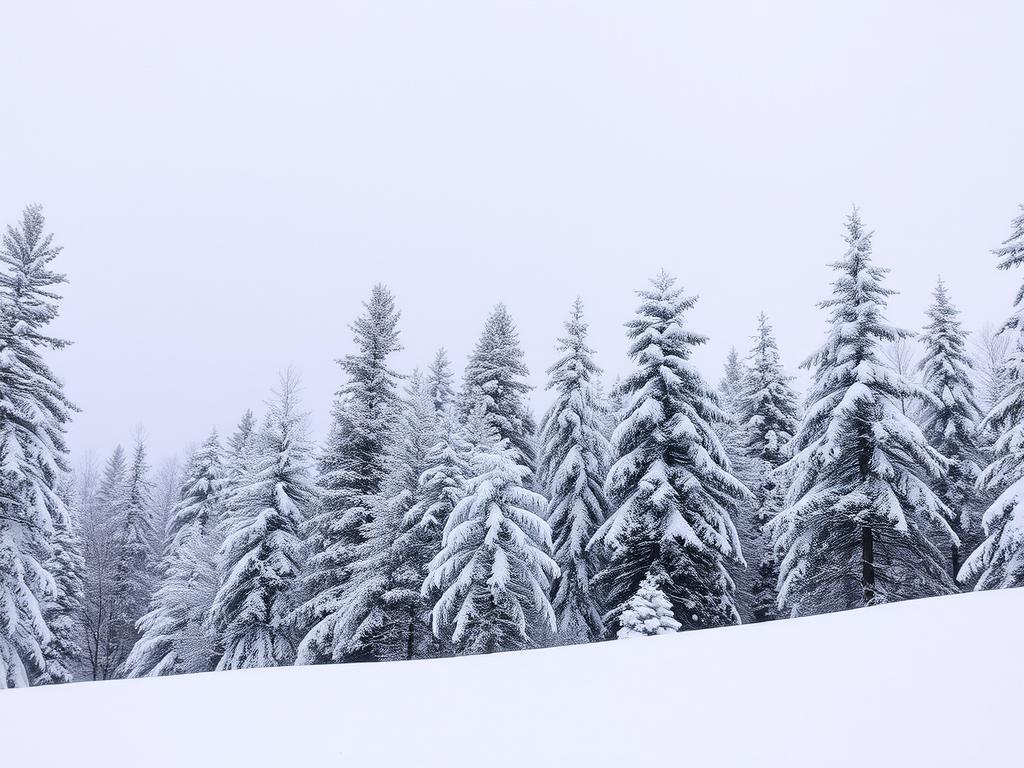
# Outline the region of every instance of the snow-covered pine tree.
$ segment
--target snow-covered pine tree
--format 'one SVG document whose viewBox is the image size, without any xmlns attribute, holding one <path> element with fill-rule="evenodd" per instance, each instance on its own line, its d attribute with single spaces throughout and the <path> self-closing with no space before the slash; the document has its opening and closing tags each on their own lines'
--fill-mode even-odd
<svg viewBox="0 0 1024 768">
<path fill-rule="evenodd" d="M 620 421 L 625 408 L 625 397 L 623 392 L 621 379 L 617 378 L 606 392 L 600 378 L 595 383 L 597 394 L 597 400 L 601 405 L 602 428 L 603 433 L 610 442 L 615 429 Z"/>
<path fill-rule="evenodd" d="M 535 646 L 558 626 L 548 596 L 551 580 L 559 575 L 558 566 L 550 556 L 551 546 L 550 528 L 544 519 L 546 500 L 524 486 L 530 470 L 516 461 L 519 455 L 498 434 L 481 401 L 470 416 L 468 427 L 473 454 L 465 496 L 458 502 L 445 524 L 441 550 L 432 560 L 421 592 L 425 597 L 440 591 L 431 613 L 434 634 L 450 641 L 459 653 L 487 653 Z"/>
<path fill-rule="evenodd" d="M 1007 363 L 1013 348 L 1014 333 L 1003 332 L 1003 326 L 987 323 L 975 334 L 972 355 L 972 366 L 976 375 L 976 387 L 979 407 L 983 415 L 987 414 L 991 409 L 1003 399 L 1008 388 L 1008 378 Z M 987 446 L 988 442 L 982 441 Z"/>
<path fill-rule="evenodd" d="M 745 380 L 748 374 L 747 366 L 735 347 L 730 347 L 717 389 L 719 407 L 728 419 L 715 427 L 729 462 L 731 474 L 746 486 L 753 487 L 759 480 L 756 463 L 748 461 L 744 435 L 740 422 L 741 399 Z M 757 509 L 753 502 L 736 504 L 729 510 L 740 541 L 741 550 L 746 557 L 753 555 L 756 563 L 758 558 Z M 749 568 L 740 568 L 733 573 L 735 588 L 735 603 L 742 622 L 756 621 L 755 597 L 757 570 Z"/>
<path fill-rule="evenodd" d="M 451 511 L 464 496 L 472 452 L 472 448 L 465 435 L 465 431 L 453 406 L 449 404 L 438 416 L 435 431 L 435 441 L 428 451 L 426 462 L 427 468 L 420 476 L 418 483 L 417 501 L 410 512 L 423 527 L 434 529 L 438 543 Z"/>
<path fill-rule="evenodd" d="M 454 379 L 446 349 L 442 348 L 437 352 L 431 365 L 427 379 L 427 385 L 430 390 L 435 409 L 440 413 L 450 404 L 454 402 L 455 396 L 453 385 Z"/>
<path fill-rule="evenodd" d="M 764 526 L 782 509 L 785 488 L 782 476 L 777 470 L 790 457 L 789 446 L 798 426 L 798 407 L 795 395 L 790 385 L 791 378 L 784 373 L 772 325 L 766 315 L 761 313 L 742 384 L 736 400 L 738 438 L 748 470 L 747 482 L 756 497 L 756 509 L 751 521 L 752 553 L 758 564 L 752 587 L 754 620 L 765 621 L 776 617 L 776 596 L 778 569 L 772 541 L 765 534 Z"/>
<path fill-rule="evenodd" d="M 616 637 L 620 639 L 676 633 L 681 629 L 681 624 L 673 616 L 672 604 L 660 587 L 661 582 L 665 579 L 663 572 L 657 570 L 646 575 L 635 594 L 630 599 L 626 607 L 619 616 L 620 627 Z"/>
<path fill-rule="evenodd" d="M 148 476 L 149 468 L 145 443 L 141 434 L 137 439 L 131 462 L 126 472 L 123 502 L 116 510 L 117 516 L 113 518 L 113 545 L 116 556 L 111 582 L 111 631 L 118 640 L 118 674 L 125 674 L 123 664 L 139 636 L 137 623 L 145 613 L 153 592 L 154 580 L 153 544 L 156 539 L 152 526 L 152 486 Z"/>
<path fill-rule="evenodd" d="M 449 403 L 437 416 L 434 444 L 429 448 L 426 458 L 426 469 L 419 477 L 415 503 L 408 513 L 407 520 L 418 525 L 425 540 L 422 545 L 422 551 L 431 553 L 427 559 L 425 576 L 429 574 L 429 562 L 440 551 L 443 531 L 453 510 L 466 493 L 473 448 L 465 434 L 465 429 L 453 403 Z M 435 656 L 450 655 L 452 651 L 446 639 L 435 636 L 429 653 Z M 433 605 L 434 593 L 428 596 L 428 605 Z"/>
<path fill-rule="evenodd" d="M 610 559 L 597 577 L 607 596 L 606 626 L 617 619 L 648 574 L 659 567 L 665 572 L 664 589 L 685 629 L 734 623 L 740 620 L 734 600 L 734 583 L 727 570 L 727 563 L 744 564 L 730 510 L 751 498 L 743 484 L 735 478 L 715 428 L 727 422 L 713 391 L 690 360 L 692 348 L 707 339 L 685 327 L 684 315 L 697 301 L 674 286 L 675 279 L 663 271 L 642 292 L 636 317 L 627 324 L 635 370 L 621 385 L 628 401 L 612 441 L 616 457 L 604 487 L 614 511 L 596 533 L 591 546 L 604 544 Z"/>
<path fill-rule="evenodd" d="M 153 502 L 152 521 L 154 533 L 156 540 L 152 548 L 154 556 L 162 557 L 165 553 L 168 542 L 166 538 L 168 524 L 174 508 L 178 501 L 181 482 L 181 467 L 177 456 L 173 456 L 162 461 L 153 483 Z"/>
<path fill-rule="evenodd" d="M 924 377 L 923 385 L 934 397 L 920 409 L 922 429 L 927 440 L 950 462 L 933 489 L 953 514 L 951 525 L 960 542 L 966 544 L 977 525 L 971 525 L 976 499 L 975 484 L 980 473 L 981 450 L 978 443 L 978 425 L 981 419 L 974 386 L 974 374 L 966 343 L 967 335 L 959 319 L 959 311 L 953 304 L 944 284 L 940 278 L 933 293 L 933 301 L 928 310 L 929 321 L 921 338 L 924 354 L 918 366 Z M 951 575 L 955 578 L 960 569 L 961 544 L 953 542 L 950 546 Z"/>
<path fill-rule="evenodd" d="M 507 441 L 514 454 L 513 459 L 533 472 L 537 466 L 533 439 L 535 426 L 524 398 L 531 388 L 525 380 L 529 372 L 524 362 L 517 329 L 507 308 L 503 303 L 498 303 L 488 318 L 481 335 L 467 363 L 460 399 L 460 405 L 463 417 L 468 418 L 482 402 L 486 421 L 494 427 L 499 438 Z"/>
<path fill-rule="evenodd" d="M 392 431 L 385 462 L 387 469 L 381 491 L 374 500 L 371 519 L 364 528 L 364 541 L 357 550 L 347 587 L 340 597 L 340 604 L 329 613 L 335 620 L 327 620 L 308 634 L 299 649 L 298 663 L 311 661 L 305 656 L 305 647 L 331 648 L 334 662 L 349 659 L 397 660 L 427 656 L 433 645 L 429 615 L 430 606 L 420 593 L 430 561 L 436 552 L 429 532 L 411 511 L 419 500 L 419 478 L 429 467 L 429 451 L 435 441 L 437 424 L 433 390 L 417 370 L 411 378 L 401 407 L 397 428 Z"/>
<path fill-rule="evenodd" d="M 1017 294 L 1013 312 L 1002 330 L 1014 339 L 1013 348 L 1004 365 L 1003 398 L 992 407 L 981 427 L 998 435 L 993 446 L 993 458 L 980 475 L 977 484 L 979 490 L 998 495 L 984 514 L 982 520 L 984 540 L 966 560 L 959 574 L 960 582 L 977 578 L 975 590 L 1024 586 L 1024 284 Z M 1019 215 L 1013 220 L 1011 236 L 995 251 L 1000 269 L 1007 270 L 1024 265 L 1024 204 Z"/>
<path fill-rule="evenodd" d="M 128 650 L 126 642 L 112 620 L 113 608 L 113 577 L 117 561 L 117 552 L 114 542 L 115 523 L 122 517 L 126 494 L 127 460 L 123 449 L 119 444 L 108 458 L 97 480 L 90 479 L 92 468 L 88 465 L 84 466 L 78 500 L 80 521 L 82 525 L 85 561 L 85 604 L 83 615 L 86 660 L 91 679 L 99 680 L 112 678 Z"/>
<path fill-rule="evenodd" d="M 62 251 L 45 232 L 45 221 L 40 206 L 28 206 L 18 227 L 7 227 L 0 249 L 0 376 L 0 688 L 28 686 L 34 678 L 51 676 L 43 650 L 52 639 L 45 615 L 45 602 L 54 596 L 55 580 L 48 568 L 53 548 L 56 522 L 66 519 L 67 511 L 55 488 L 60 476 L 68 470 L 64 431 L 74 408 L 43 356 L 45 352 L 65 348 L 67 341 L 47 335 L 47 326 L 57 317 L 59 297 L 53 289 L 65 280 L 64 276 L 51 270 L 51 263 Z"/>
<path fill-rule="evenodd" d="M 44 617 L 50 632 L 50 640 L 43 648 L 45 663 L 42 673 L 33 681 L 34 685 L 65 683 L 73 680 L 81 655 L 79 640 L 82 629 L 80 619 L 83 607 L 83 576 L 85 566 L 82 553 L 83 547 L 76 520 L 71 508 L 72 491 L 69 484 L 69 475 L 62 479 L 58 492 L 68 511 L 54 520 L 54 533 L 50 557 L 46 565 L 48 571 L 53 575 L 55 588 L 44 604 Z"/>
<path fill-rule="evenodd" d="M 314 500 L 306 415 L 300 411 L 297 379 L 289 372 L 282 377 L 264 424 L 254 436 L 252 470 L 236 489 L 225 508 L 224 541 L 218 553 L 218 569 L 224 579 L 213 601 L 211 617 L 222 651 L 217 670 L 292 664 L 295 657 L 293 635 L 289 621 L 295 607 L 294 599 L 303 556 L 302 524 Z"/>
<path fill-rule="evenodd" d="M 214 635 L 209 616 L 218 586 L 215 557 L 220 541 L 222 467 L 218 434 L 214 430 L 188 460 L 182 478 L 178 499 L 168 520 L 166 536 L 167 544 L 160 566 L 160 580 L 147 613 L 139 620 L 138 627 L 141 634 L 126 662 L 126 671 L 129 677 L 152 676 L 208 671 L 214 667 L 216 655 Z"/>
<path fill-rule="evenodd" d="M 555 391 L 555 399 L 540 424 L 541 448 L 538 473 L 540 484 L 549 498 L 548 519 L 554 542 L 554 558 L 561 572 L 553 584 L 552 603 L 557 618 L 559 639 L 568 643 L 589 642 L 600 638 L 604 631 L 601 609 L 590 585 L 599 567 L 596 550 L 588 549 L 589 541 L 608 515 L 608 503 L 604 495 L 603 484 L 611 462 L 611 447 L 603 431 L 601 405 L 596 398 L 594 386 L 600 371 L 592 359 L 593 351 L 587 345 L 587 325 L 584 320 L 582 301 L 577 299 L 565 324 L 566 335 L 559 339 L 557 349 L 563 356 L 548 369 L 549 381 L 547 388 Z"/>
<path fill-rule="evenodd" d="M 254 447 L 257 431 L 255 418 L 252 410 L 247 410 L 242 416 L 236 429 L 227 442 L 222 461 L 222 476 L 221 480 L 222 492 L 222 506 L 226 508 L 230 506 L 238 488 L 248 481 L 254 465 Z"/>
<path fill-rule="evenodd" d="M 739 409 L 745 379 L 747 375 L 747 369 L 740 357 L 736 347 L 731 347 L 727 356 L 723 371 L 723 375 L 718 387 L 720 408 L 727 413 L 736 413 Z"/>
<path fill-rule="evenodd" d="M 385 286 L 378 284 L 372 290 L 370 300 L 364 303 L 364 313 L 351 326 L 357 351 L 339 361 L 347 378 L 334 403 L 332 424 L 319 463 L 317 508 L 305 528 L 310 556 L 302 584 L 306 599 L 295 617 L 302 628 L 325 638 L 330 636 L 355 553 L 363 541 L 364 526 L 372 519 L 371 508 L 386 473 L 385 450 L 389 434 L 394 425 L 399 399 L 396 382 L 402 377 L 390 367 L 389 358 L 400 349 L 398 323 L 401 314 L 395 307 L 394 297 Z M 318 649 L 311 640 L 303 643 L 305 659 L 311 663 L 316 660 L 329 661 L 333 658 L 334 646 Z"/>
<path fill-rule="evenodd" d="M 847 254 L 832 266 L 837 273 L 831 298 L 820 304 L 829 311 L 829 331 L 824 345 L 803 364 L 814 369 L 806 410 L 793 441 L 794 456 L 783 468 L 793 476 L 785 507 L 768 525 L 780 560 L 779 608 L 788 607 L 794 616 L 954 591 L 942 553 L 929 536 L 938 529 L 947 543 L 957 540 L 948 522 L 949 511 L 929 485 L 941 476 L 947 463 L 900 408 L 901 399 L 930 398 L 929 394 L 894 371 L 882 358 L 881 345 L 910 334 L 888 324 L 884 315 L 888 297 L 894 293 L 882 283 L 887 270 L 872 264 L 870 235 L 855 208 L 846 223 Z"/>
</svg>

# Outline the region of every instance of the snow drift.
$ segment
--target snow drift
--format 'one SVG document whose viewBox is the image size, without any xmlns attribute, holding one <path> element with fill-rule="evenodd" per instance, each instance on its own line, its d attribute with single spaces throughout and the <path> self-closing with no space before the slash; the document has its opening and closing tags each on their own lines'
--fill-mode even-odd
<svg viewBox="0 0 1024 768">
<path fill-rule="evenodd" d="M 892 766 L 1018 765 L 1019 693 L 1024 687 L 1024 667 L 1007 651 L 1021 638 L 1024 590 L 1006 590 L 917 601 L 775 623 L 537 651 L 416 662 L 268 669 L 15 690 L 0 693 L 0 719 L 5 733 L 29 734 L 35 738 L 4 739 L 3 766 L 270 766 L 577 766 L 581 765 Z M 971 675 L 952 659 L 974 659 Z"/>
</svg>

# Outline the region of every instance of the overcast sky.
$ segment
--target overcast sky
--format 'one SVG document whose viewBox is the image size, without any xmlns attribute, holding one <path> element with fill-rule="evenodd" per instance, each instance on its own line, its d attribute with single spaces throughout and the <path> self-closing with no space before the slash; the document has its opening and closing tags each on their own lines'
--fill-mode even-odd
<svg viewBox="0 0 1024 768">
<path fill-rule="evenodd" d="M 72 448 L 104 454 L 144 424 L 157 460 L 203 437 L 213 425 L 228 432 L 246 407 L 260 407 L 279 370 L 292 364 L 301 374 L 316 436 L 326 429 L 330 399 L 342 379 L 334 360 L 352 350 L 349 324 L 376 280 L 389 284 L 403 313 L 401 369 L 422 365 L 444 344 L 460 368 L 492 304 L 505 300 L 518 322 L 534 384 L 542 385 L 564 317 L 577 293 L 585 300 L 600 363 L 613 373 L 625 370 L 623 324 L 636 304 L 633 291 L 664 266 L 701 299 L 690 324 L 712 338 L 696 359 L 715 380 L 729 346 L 746 347 L 761 309 L 774 318 L 786 363 L 793 369 L 821 340 L 830 262 L 843 255 L 842 220 L 855 202 L 875 235 L 876 259 L 892 269 L 892 320 L 918 328 L 935 278 L 944 275 L 971 328 L 1005 317 L 1021 278 L 996 272 L 990 250 L 1005 238 L 1024 193 L 1024 4 L 1018 2 L 696 3 L 670 2 L 505 2 L 83 3 L 4 0 L 1 6 L 0 220 L 12 222 L 26 203 L 41 202 L 64 252 L 60 266 L 70 275 L 59 331 L 76 342 L 52 361 L 81 410 L 71 430 Z"/>
</svg>

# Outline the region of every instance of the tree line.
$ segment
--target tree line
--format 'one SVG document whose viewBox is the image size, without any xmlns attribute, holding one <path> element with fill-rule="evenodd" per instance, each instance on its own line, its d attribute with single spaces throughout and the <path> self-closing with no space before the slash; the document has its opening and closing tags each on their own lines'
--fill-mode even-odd
<svg viewBox="0 0 1024 768">
<path fill-rule="evenodd" d="M 102 466 L 71 467 L 64 432 L 76 409 L 48 362 L 68 343 L 46 334 L 59 309 L 61 276 L 50 264 L 60 254 L 36 205 L 3 236 L 0 277 L 0 683 L 11 686 L 267 666 L 439 657 L 623 638 L 812 614 L 967 590 L 1018 586 L 1024 574 L 1024 287 L 1004 324 L 970 339 L 948 288 L 939 280 L 920 333 L 896 327 L 887 320 L 887 270 L 873 261 L 872 236 L 855 209 L 845 222 L 845 252 L 833 265 L 834 281 L 820 306 L 826 314 L 823 343 L 804 363 L 811 383 L 801 398 L 784 368 L 770 319 L 760 314 L 747 356 L 732 351 L 719 384 L 712 384 L 691 360 L 694 349 L 708 340 L 686 322 L 695 301 L 664 271 L 638 292 L 637 312 L 625 324 L 631 373 L 607 383 L 590 347 L 583 302 L 573 303 L 545 383 L 554 399 L 538 423 L 529 409 L 529 375 L 513 318 L 504 304 L 493 307 L 459 382 L 443 348 L 425 369 L 403 374 L 391 362 L 401 348 L 400 313 L 389 289 L 377 284 L 351 327 L 354 350 L 339 361 L 343 374 L 324 445 L 312 445 L 295 374 L 284 373 L 261 414 L 247 410 L 225 440 L 213 430 L 183 461 L 152 470 L 142 434 L 128 451 L 118 446 Z M 1024 265 L 1024 206 L 995 254 L 999 270 Z"/>
</svg>

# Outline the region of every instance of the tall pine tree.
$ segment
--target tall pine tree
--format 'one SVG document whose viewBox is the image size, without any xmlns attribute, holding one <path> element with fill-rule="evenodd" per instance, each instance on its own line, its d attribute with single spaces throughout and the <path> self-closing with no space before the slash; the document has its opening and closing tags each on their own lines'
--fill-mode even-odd
<svg viewBox="0 0 1024 768">
<path fill-rule="evenodd" d="M 212 604 L 211 617 L 222 653 L 217 669 L 233 669 L 291 664 L 295 658 L 293 630 L 290 620 L 295 607 L 297 580 L 302 567 L 303 547 L 301 528 L 314 499 L 305 414 L 299 410 L 297 381 L 290 373 L 283 376 L 262 428 L 254 436 L 251 471 L 238 483 L 226 508 L 224 539 L 218 554 L 218 569 L 224 578 Z"/>
<path fill-rule="evenodd" d="M 47 680 L 63 674 L 59 669 L 50 670 L 45 650 L 52 638 L 46 617 L 46 604 L 56 596 L 57 583 L 48 568 L 53 566 L 56 526 L 67 519 L 67 509 L 55 489 L 62 474 L 68 470 L 64 431 L 74 409 L 44 357 L 45 352 L 64 348 L 67 341 L 47 335 L 47 326 L 57 317 L 59 297 L 54 288 L 66 279 L 50 269 L 61 250 L 45 232 L 45 221 L 40 206 L 28 206 L 18 227 L 7 227 L 0 250 L 0 410 L 0 688 L 28 686 L 33 679 Z"/>
<path fill-rule="evenodd" d="M 748 469 L 748 481 L 756 499 L 756 509 L 752 522 L 754 544 L 757 560 L 757 573 L 752 586 L 754 619 L 760 621 L 775 618 L 778 567 L 771 538 L 765 534 L 765 526 L 782 508 L 785 488 L 779 468 L 790 457 L 790 444 L 797 429 L 798 409 L 795 395 L 790 386 L 791 379 L 783 370 L 773 328 L 763 312 L 758 319 L 758 328 L 748 360 L 747 371 L 737 398 L 737 416 L 738 442 L 742 448 Z"/>
<path fill-rule="evenodd" d="M 118 674 L 124 673 L 123 665 L 139 636 L 137 624 L 146 611 L 154 586 L 154 561 L 152 547 L 156 538 L 152 526 L 152 487 L 148 477 L 149 467 L 144 439 L 139 435 L 131 461 L 127 469 L 121 502 L 116 509 L 116 515 L 113 519 L 113 546 L 116 558 L 111 581 L 111 631 L 118 641 Z"/>
<path fill-rule="evenodd" d="M 1014 347 L 1003 369 L 1005 375 L 1003 397 L 992 408 L 983 421 L 982 427 L 996 433 L 992 460 L 979 476 L 978 485 L 980 490 L 998 495 L 984 514 L 982 520 L 984 539 L 978 547 L 966 560 L 959 575 L 961 581 L 977 578 L 975 589 L 1012 587 L 1024 585 L 1024 285 L 1017 294 L 1013 312 L 1002 331 L 1015 337 Z M 995 251 L 1000 269 L 1007 270 L 1024 265 L 1024 204 L 1019 215 L 1013 220 L 1011 236 Z"/>
<path fill-rule="evenodd" d="M 607 550 L 610 559 L 598 578 L 608 597 L 608 620 L 619 616 L 649 573 L 660 570 L 666 575 L 662 585 L 684 629 L 738 623 L 734 583 L 727 570 L 727 563 L 744 564 L 730 510 L 750 497 L 742 483 L 734 477 L 716 428 L 727 421 L 714 392 L 690 360 L 692 349 L 707 339 L 685 327 L 684 315 L 697 301 L 674 286 L 675 279 L 663 271 L 642 291 L 636 317 L 626 324 L 631 342 L 629 353 L 637 368 L 620 386 L 627 398 L 623 416 L 612 438 L 616 458 L 604 486 L 614 511 L 594 536 Z"/>
<path fill-rule="evenodd" d="M 127 675 L 134 677 L 208 671 L 215 665 L 216 645 L 209 615 L 218 586 L 215 557 L 220 541 L 222 471 L 219 441 L 215 430 L 190 458 L 184 471 L 178 500 L 172 510 L 167 526 L 167 546 L 160 566 L 161 578 L 147 613 L 139 622 L 140 636 L 126 662 Z"/>
<path fill-rule="evenodd" d="M 516 461 L 520 453 L 510 448 L 487 417 L 486 406 L 481 402 L 469 417 L 473 458 L 465 495 L 455 507 L 445 526 L 441 550 L 433 559 L 422 591 L 423 595 L 439 594 L 432 610 L 433 633 L 451 642 L 459 653 L 483 653 L 537 646 L 556 628 L 556 618 L 548 597 L 551 579 L 558 576 L 558 566 L 550 556 L 551 546 L 550 529 L 544 518 L 546 499 L 524 487 L 530 470 Z"/>
<path fill-rule="evenodd" d="M 590 584 L 598 569 L 597 552 L 588 548 L 589 541 L 608 515 L 608 504 L 602 487 L 611 462 L 611 447 L 603 431 L 601 406 L 595 391 L 595 381 L 600 371 L 592 360 L 593 351 L 587 345 L 587 325 L 584 320 L 582 302 L 577 298 L 557 347 L 563 356 L 548 369 L 548 389 L 555 391 L 555 399 L 540 424 L 541 450 L 539 473 L 541 484 L 549 498 L 549 518 L 554 541 L 554 558 L 561 572 L 553 587 L 552 603 L 558 620 L 559 636 L 564 642 L 587 642 L 600 638 L 604 631 L 601 608 Z"/>
<path fill-rule="evenodd" d="M 529 372 L 524 362 L 517 329 L 506 306 L 499 303 L 488 318 L 481 335 L 467 363 L 461 395 L 461 407 L 464 419 L 469 417 L 481 405 L 487 423 L 495 428 L 498 438 L 507 441 L 513 453 L 513 460 L 529 469 L 532 473 L 536 467 L 536 453 L 533 440 L 535 425 L 526 404 L 526 396 L 531 388 L 525 380 Z"/>
<path fill-rule="evenodd" d="M 378 284 L 374 288 L 361 316 L 351 325 L 357 350 L 339 361 L 348 379 L 335 399 L 333 419 L 327 442 L 320 459 L 317 509 L 307 525 L 310 555 L 304 582 L 305 601 L 297 615 L 297 622 L 311 635 L 302 643 L 306 662 L 329 661 L 336 657 L 337 645 L 331 644 L 321 647 L 314 643 L 314 638 L 338 637 L 335 629 L 354 559 L 364 540 L 365 526 L 372 521 L 372 507 L 386 473 L 385 448 L 398 408 L 397 382 L 402 377 L 391 368 L 390 357 L 400 349 L 398 325 L 400 314 L 395 307 L 394 297 L 386 287 Z"/>
<path fill-rule="evenodd" d="M 980 473 L 981 450 L 978 444 L 978 427 L 981 417 L 975 393 L 973 370 L 966 343 L 967 334 L 960 323 L 959 312 L 953 304 L 941 278 L 933 293 L 933 302 L 928 310 L 929 321 L 921 338 L 924 354 L 919 366 L 924 378 L 923 385 L 933 397 L 924 403 L 921 411 L 923 431 L 929 442 L 950 462 L 934 486 L 935 491 L 952 513 L 951 525 L 960 542 L 966 543 L 972 532 L 971 518 L 976 499 L 975 484 Z M 951 574 L 955 579 L 960 567 L 961 543 L 950 543 Z"/>
<path fill-rule="evenodd" d="M 385 462 L 387 469 L 381 491 L 373 502 L 373 517 L 364 529 L 364 541 L 356 553 L 348 586 L 343 594 L 336 623 L 320 625 L 333 628 L 333 636 L 323 638 L 314 632 L 308 635 L 299 650 L 299 662 L 309 661 L 304 654 L 306 647 L 332 647 L 334 660 L 368 658 L 376 660 L 409 659 L 428 655 L 433 645 L 429 617 L 430 607 L 420 593 L 430 560 L 437 551 L 431 548 L 432 538 L 412 510 L 419 500 L 419 478 L 429 467 L 429 451 L 434 442 L 437 421 L 432 388 L 417 371 L 410 381 L 398 420 L 398 428 L 392 431 Z"/>
<path fill-rule="evenodd" d="M 785 467 L 794 475 L 784 508 L 770 523 L 780 561 L 779 602 L 795 615 L 842 609 L 924 595 L 948 593 L 955 588 L 947 572 L 943 555 L 931 538 L 936 529 L 948 544 L 957 540 L 948 522 L 949 510 L 929 485 L 942 476 L 947 463 L 901 409 L 903 399 L 930 398 L 928 393 L 897 373 L 881 356 L 881 346 L 909 334 L 888 324 L 884 314 L 891 291 L 882 284 L 887 270 L 872 264 L 871 233 L 865 230 L 856 208 L 846 221 L 847 254 L 832 266 L 836 272 L 832 297 L 820 305 L 829 311 L 829 329 L 825 344 L 804 364 L 815 369 L 806 410 L 793 442 L 795 455 Z"/>
</svg>

